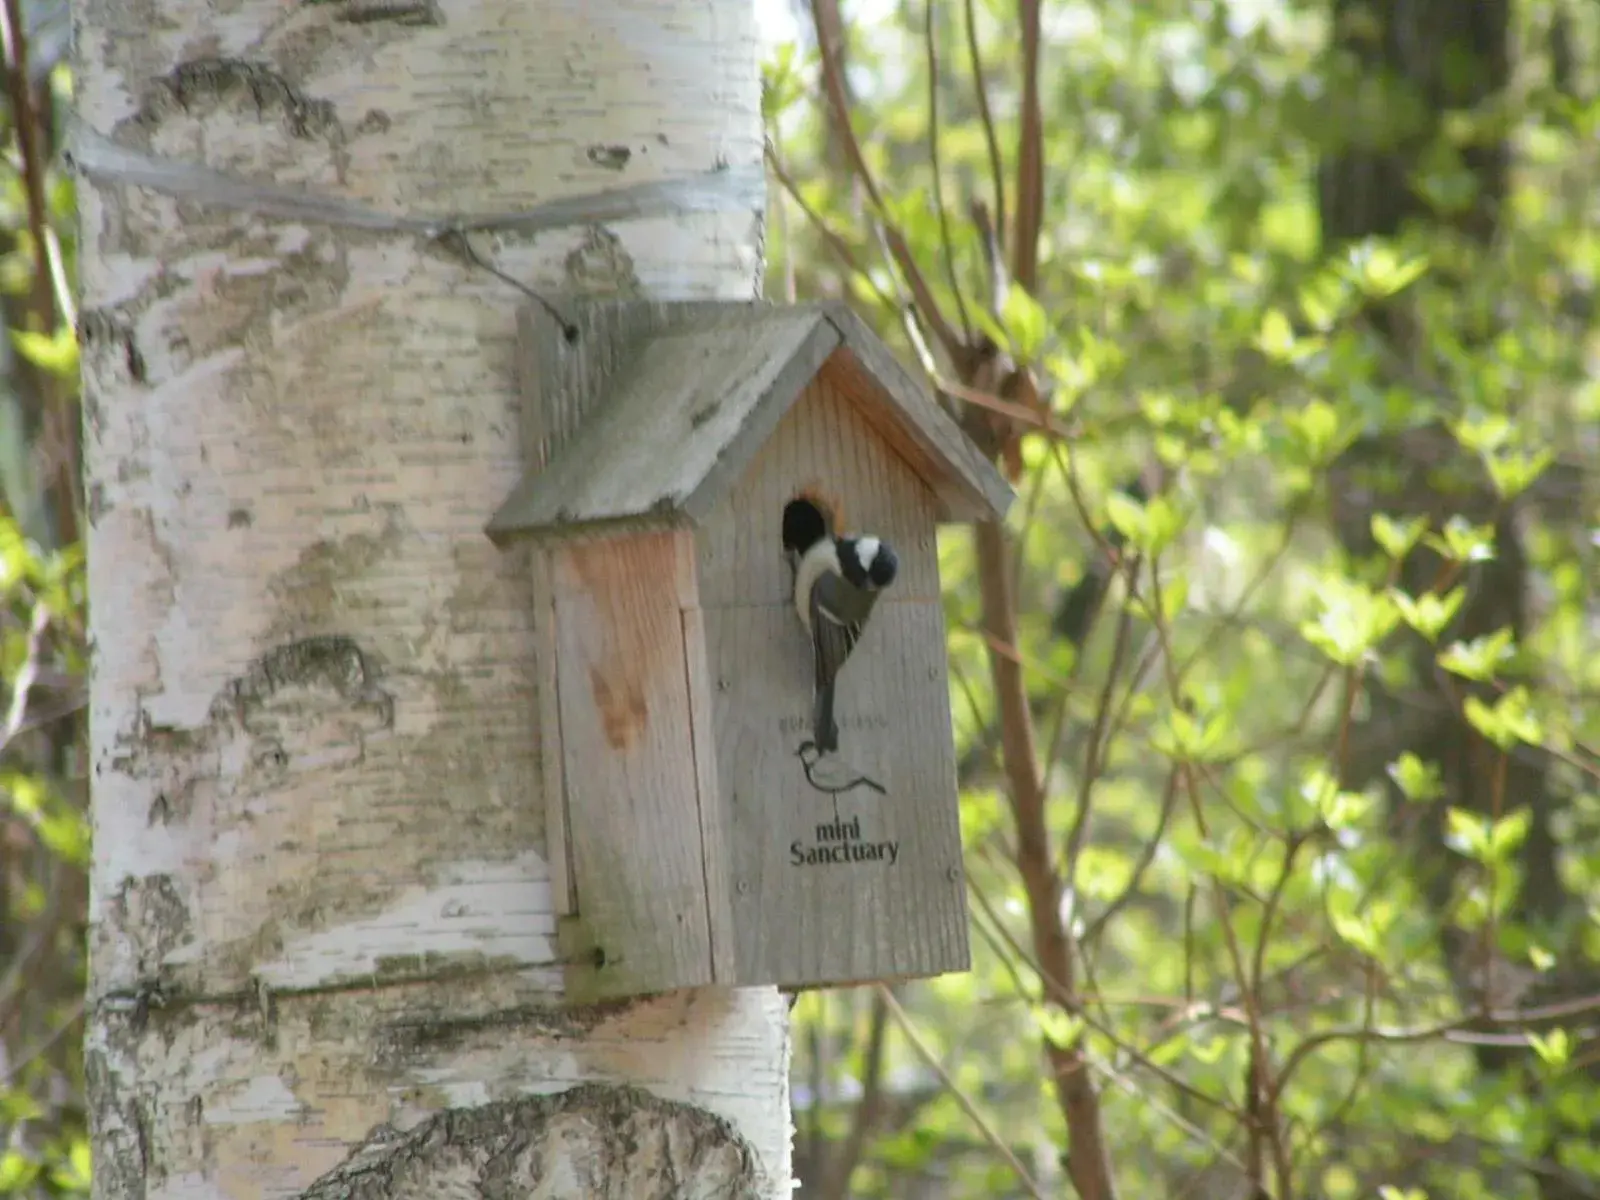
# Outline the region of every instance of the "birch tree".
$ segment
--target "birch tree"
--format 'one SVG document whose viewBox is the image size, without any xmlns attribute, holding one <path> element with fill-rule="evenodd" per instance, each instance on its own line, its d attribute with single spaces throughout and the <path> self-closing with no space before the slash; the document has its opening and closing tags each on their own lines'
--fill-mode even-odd
<svg viewBox="0 0 1600 1200">
<path fill-rule="evenodd" d="M 492 547 L 481 528 L 523 470 L 511 361 L 517 293 L 442 238 L 227 206 L 147 185 L 129 161 L 176 160 L 241 180 L 333 195 L 388 214 L 506 213 L 565 196 L 723 169 L 759 177 L 761 150 L 756 31 L 749 0 L 337 0 L 321 3 L 86 0 L 76 10 L 81 144 L 107 139 L 81 181 L 86 493 L 95 674 L 91 690 L 94 853 L 87 1061 L 97 1197 L 787 1195 L 787 1007 L 774 991 L 705 992 L 578 1010 L 563 1006 L 542 825 L 527 562 Z M 523 236 L 473 234 L 472 251 L 541 291 L 746 299 L 759 289 L 763 217 L 755 201 Z"/>
</svg>

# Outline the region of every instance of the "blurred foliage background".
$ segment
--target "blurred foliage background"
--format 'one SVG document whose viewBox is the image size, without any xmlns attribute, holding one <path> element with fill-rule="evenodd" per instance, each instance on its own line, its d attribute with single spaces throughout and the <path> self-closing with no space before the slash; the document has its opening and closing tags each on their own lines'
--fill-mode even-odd
<svg viewBox="0 0 1600 1200">
<path fill-rule="evenodd" d="M 0 1037 L 0 1195 L 57 1196 L 88 1192 L 90 1159 L 82 1100 L 81 1024 L 89 836 L 87 818 L 85 601 L 80 531 L 78 362 L 73 291 L 76 217 L 73 184 L 59 157 L 72 86 L 64 62 L 70 22 L 66 3 L 0 0 L 4 87 L 0 100 L 0 309 L 10 335 L 0 342 L 0 681 Z"/>
<path fill-rule="evenodd" d="M 1008 470 L 1021 497 L 1004 530 L 953 531 L 943 542 L 975 961 L 973 973 L 902 987 L 805 994 L 800 1003 L 794 1087 L 801 1194 L 826 1197 L 1570 1198 L 1600 1196 L 1600 710 L 1596 709 L 1597 383 L 1600 7 L 1582 0 L 919 0 L 874 4 L 813 0 L 795 5 L 797 38 L 768 57 L 766 111 L 775 190 L 768 291 L 775 299 L 846 296 L 937 383 L 950 409 Z"/>
<path fill-rule="evenodd" d="M 947 1199 L 1014 1196 L 1569 1200 L 1600 1195 L 1600 669 L 1595 657 L 1598 457 L 1595 202 L 1600 190 L 1600 9 L 1586 0 L 931 0 L 853 5 L 813 0 L 765 69 L 773 194 L 768 290 L 775 299 L 846 296 L 935 381 L 952 410 L 1013 477 L 1021 498 L 1005 530 L 954 531 L 943 541 L 976 969 L 925 984 L 806 993 L 796 1006 L 796 1160 L 806 1195 Z M 73 189 L 58 155 L 67 105 L 66 5 L 0 0 L 5 65 L 0 186 L 0 513 L 0 749 L 0 1195 L 61 1195 L 88 1187 L 79 1043 L 87 846 L 76 342 Z"/>
</svg>

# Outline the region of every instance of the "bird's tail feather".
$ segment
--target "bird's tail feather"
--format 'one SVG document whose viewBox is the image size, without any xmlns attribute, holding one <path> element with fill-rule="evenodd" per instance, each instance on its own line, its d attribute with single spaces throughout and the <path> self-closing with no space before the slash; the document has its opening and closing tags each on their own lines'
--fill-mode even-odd
<svg viewBox="0 0 1600 1200">
<path fill-rule="evenodd" d="M 813 737 L 820 751 L 829 752 L 837 750 L 839 733 L 833 712 L 834 686 L 831 682 L 817 689 L 814 705 L 813 724 Z"/>
</svg>

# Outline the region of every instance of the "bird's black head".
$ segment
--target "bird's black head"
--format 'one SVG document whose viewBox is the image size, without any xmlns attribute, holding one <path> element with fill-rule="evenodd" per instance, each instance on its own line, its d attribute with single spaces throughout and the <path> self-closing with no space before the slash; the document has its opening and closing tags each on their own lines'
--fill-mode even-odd
<svg viewBox="0 0 1600 1200">
<path fill-rule="evenodd" d="M 895 579 L 898 569 L 898 558 L 890 545 L 875 536 L 839 538 L 838 551 L 841 570 L 846 580 L 856 587 L 868 590 L 878 590 L 889 586 Z"/>
</svg>

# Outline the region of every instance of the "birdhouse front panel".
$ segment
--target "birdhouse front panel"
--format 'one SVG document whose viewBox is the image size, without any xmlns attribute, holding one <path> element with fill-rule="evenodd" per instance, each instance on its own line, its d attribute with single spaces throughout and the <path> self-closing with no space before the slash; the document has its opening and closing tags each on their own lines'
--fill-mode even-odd
<svg viewBox="0 0 1600 1200">
<path fill-rule="evenodd" d="M 935 497 L 927 486 L 824 371 L 800 396 L 722 501 L 697 530 L 699 592 L 711 687 L 721 836 L 725 847 L 735 983 L 815 984 L 936 974 L 968 967 L 966 915 L 937 558 Z M 820 751 L 813 726 L 814 650 L 794 603 L 794 574 L 783 553 L 784 505 L 803 497 L 830 517 L 835 533 L 872 534 L 892 546 L 900 562 L 897 577 L 879 598 L 834 686 L 838 747 Z"/>
<path fill-rule="evenodd" d="M 899 574 L 885 600 L 938 599 L 940 594 L 936 538 L 937 522 L 933 494 L 834 383 L 828 371 L 808 385 L 722 502 L 704 519 L 697 531 L 701 604 L 707 606 L 792 603 L 793 576 L 781 552 L 781 521 L 786 503 L 805 496 L 826 510 L 836 533 L 873 533 L 891 544 L 899 557 Z"/>
<path fill-rule="evenodd" d="M 573 540 L 547 552 L 542 566 L 549 603 L 553 707 L 560 801 L 551 824 L 563 846 L 582 919 L 563 928 L 564 953 L 588 961 L 587 989 L 602 995 L 700 985 L 715 981 L 701 805 L 715 806 L 715 781 L 702 766 L 711 753 L 703 639 L 699 628 L 692 535 L 687 530 Z"/>
</svg>

